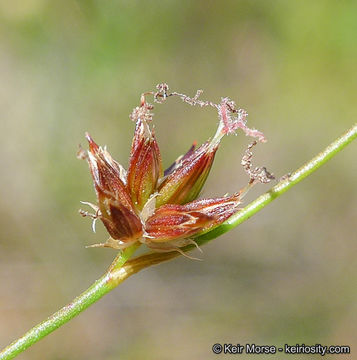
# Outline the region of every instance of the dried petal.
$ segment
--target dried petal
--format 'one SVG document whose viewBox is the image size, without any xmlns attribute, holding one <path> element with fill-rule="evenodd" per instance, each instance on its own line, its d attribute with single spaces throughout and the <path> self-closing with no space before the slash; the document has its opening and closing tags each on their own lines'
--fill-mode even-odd
<svg viewBox="0 0 357 360">
<path fill-rule="evenodd" d="M 139 119 L 136 124 L 136 128 L 132 145 L 127 181 L 128 190 L 131 196 L 133 202 L 137 209 L 141 210 L 151 195 L 157 188 L 158 179 L 162 176 L 162 169 L 160 152 L 154 135 L 150 129 L 146 121 Z"/>
<path fill-rule="evenodd" d="M 237 193 L 230 197 L 225 197 L 214 199 L 207 199 L 194 201 L 185 205 L 174 205 L 170 204 L 161 206 L 155 212 L 147 221 L 145 227 L 145 232 L 144 236 L 151 242 L 165 242 L 195 236 L 209 230 L 225 221 L 238 210 L 239 200 L 240 193 Z"/>
</svg>

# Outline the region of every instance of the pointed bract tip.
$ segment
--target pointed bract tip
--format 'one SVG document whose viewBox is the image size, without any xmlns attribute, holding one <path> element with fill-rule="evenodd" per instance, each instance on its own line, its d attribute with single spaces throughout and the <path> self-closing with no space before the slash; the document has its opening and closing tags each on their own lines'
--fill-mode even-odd
<svg viewBox="0 0 357 360">
<path fill-rule="evenodd" d="M 91 136 L 88 132 L 85 132 L 85 136 L 89 144 L 90 151 L 93 153 L 94 152 L 98 150 L 99 148 L 99 147 L 95 142 Z"/>
</svg>

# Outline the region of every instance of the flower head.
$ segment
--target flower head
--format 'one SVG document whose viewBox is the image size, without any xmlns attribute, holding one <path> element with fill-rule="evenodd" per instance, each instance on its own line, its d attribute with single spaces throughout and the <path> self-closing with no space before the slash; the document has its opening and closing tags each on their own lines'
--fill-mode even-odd
<svg viewBox="0 0 357 360">
<path fill-rule="evenodd" d="M 240 128 L 249 136 L 257 137 L 261 141 L 265 141 L 264 135 L 259 131 L 250 129 L 246 126 L 247 113 L 241 109 L 236 109 L 235 104 L 229 98 L 223 98 L 220 104 L 199 100 L 200 91 L 192 98 L 179 93 L 168 93 L 167 84 L 159 84 L 156 92 L 142 95 L 140 105 L 134 109 L 131 118 L 136 124 L 129 161 L 128 172 L 113 159 L 107 150 L 97 145 L 89 134 L 85 134 L 90 146 L 87 153 L 81 150 L 79 155 L 88 161 L 97 197 L 97 205 L 88 203 L 96 212 L 91 214 L 81 210 L 82 216 L 91 216 L 95 220 L 100 219 L 111 237 L 103 244 L 93 245 L 122 249 L 138 241 L 147 244 L 150 248 L 165 251 L 177 250 L 181 247 L 193 242 L 193 238 L 216 227 L 238 211 L 243 190 L 232 195 L 213 199 L 196 200 L 208 176 L 217 150 L 224 135 L 234 133 Z M 155 102 L 162 102 L 171 96 L 179 96 L 183 101 L 195 105 L 216 107 L 219 117 L 219 125 L 215 135 L 197 148 L 195 142 L 185 154 L 181 156 L 163 172 L 160 151 L 154 133 L 150 126 L 153 115 L 151 111 L 153 106 L 147 103 L 144 97 L 148 94 L 153 94 Z M 251 144 L 245 155 L 243 165 L 251 179 L 247 187 L 258 181 L 268 183 L 270 174 L 263 168 L 251 169 Z"/>
</svg>

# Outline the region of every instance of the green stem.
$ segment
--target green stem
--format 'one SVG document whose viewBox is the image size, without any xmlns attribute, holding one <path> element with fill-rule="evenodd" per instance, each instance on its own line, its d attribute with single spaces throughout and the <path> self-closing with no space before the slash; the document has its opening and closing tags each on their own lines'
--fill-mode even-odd
<svg viewBox="0 0 357 360">
<path fill-rule="evenodd" d="M 201 245 L 215 238 L 232 229 L 248 219 L 263 208 L 268 204 L 315 171 L 339 152 L 357 137 L 357 122 L 356 124 L 317 155 L 294 172 L 287 176 L 267 192 L 259 197 L 233 216 L 228 219 L 227 221 L 211 231 L 195 239 L 198 244 Z"/>
<path fill-rule="evenodd" d="M 64 324 L 87 308 L 113 289 L 130 276 L 144 268 L 169 260 L 180 255 L 176 252 L 160 253 L 151 253 L 129 260 L 139 245 L 140 244 L 134 244 L 118 255 L 113 262 L 106 273 L 90 287 L 70 303 L 41 323 L 33 328 L 22 337 L 17 340 L 0 352 L 0 360 L 11 359 L 56 329 Z M 272 201 L 312 173 L 329 160 L 357 137 L 357 123 L 354 126 L 315 157 L 276 185 L 271 190 L 264 194 L 248 205 L 221 225 L 209 232 L 195 239 L 200 246 L 201 245 L 232 229 L 259 211 Z M 193 247 L 188 247 L 184 250 L 189 250 Z"/>
<path fill-rule="evenodd" d="M 121 278 L 118 275 L 114 280 L 110 269 L 115 269 L 119 266 L 123 266 L 127 260 L 131 257 L 139 245 L 137 243 L 126 249 L 117 256 L 107 272 L 98 280 L 85 291 L 71 302 L 39 324 L 34 327 L 23 336 L 15 341 L 2 351 L 0 353 L 0 359 L 11 359 L 18 355 L 29 347 L 79 314 L 114 288 L 120 283 Z"/>
</svg>

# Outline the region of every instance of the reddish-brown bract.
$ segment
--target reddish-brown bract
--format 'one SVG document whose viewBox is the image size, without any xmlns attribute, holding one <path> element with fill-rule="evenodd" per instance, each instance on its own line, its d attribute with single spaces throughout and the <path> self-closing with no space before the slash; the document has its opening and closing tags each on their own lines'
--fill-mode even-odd
<svg viewBox="0 0 357 360">
<path fill-rule="evenodd" d="M 89 144 L 88 160 L 97 196 L 99 207 L 99 215 L 112 238 L 125 242 L 140 238 L 143 232 L 140 218 L 136 214 L 131 198 L 121 177 L 120 165 L 113 160 L 108 152 L 97 145 L 90 136 L 86 134 Z"/>
<path fill-rule="evenodd" d="M 197 200 L 185 205 L 164 205 L 157 209 L 153 215 L 147 220 L 145 229 L 148 236 L 158 242 L 164 242 L 191 236 L 198 232 L 205 232 L 215 225 L 219 224 L 229 218 L 236 211 L 239 204 L 239 194 L 232 195 L 234 196 L 214 199 Z"/>
<path fill-rule="evenodd" d="M 142 210 L 142 209 L 149 198 L 156 190 L 159 178 L 163 175 L 160 152 L 154 134 L 151 132 L 147 123 L 138 119 L 131 150 L 130 161 L 127 179 L 127 186 L 133 202 L 137 209 Z"/>
<path fill-rule="evenodd" d="M 175 204 L 184 204 L 197 198 L 206 180 L 212 165 L 218 146 L 219 145 L 213 146 L 208 142 L 206 142 L 197 149 L 189 154 L 184 156 L 183 158 L 176 167 L 161 184 L 158 190 L 157 205 L 159 206 L 166 203 Z"/>
</svg>

